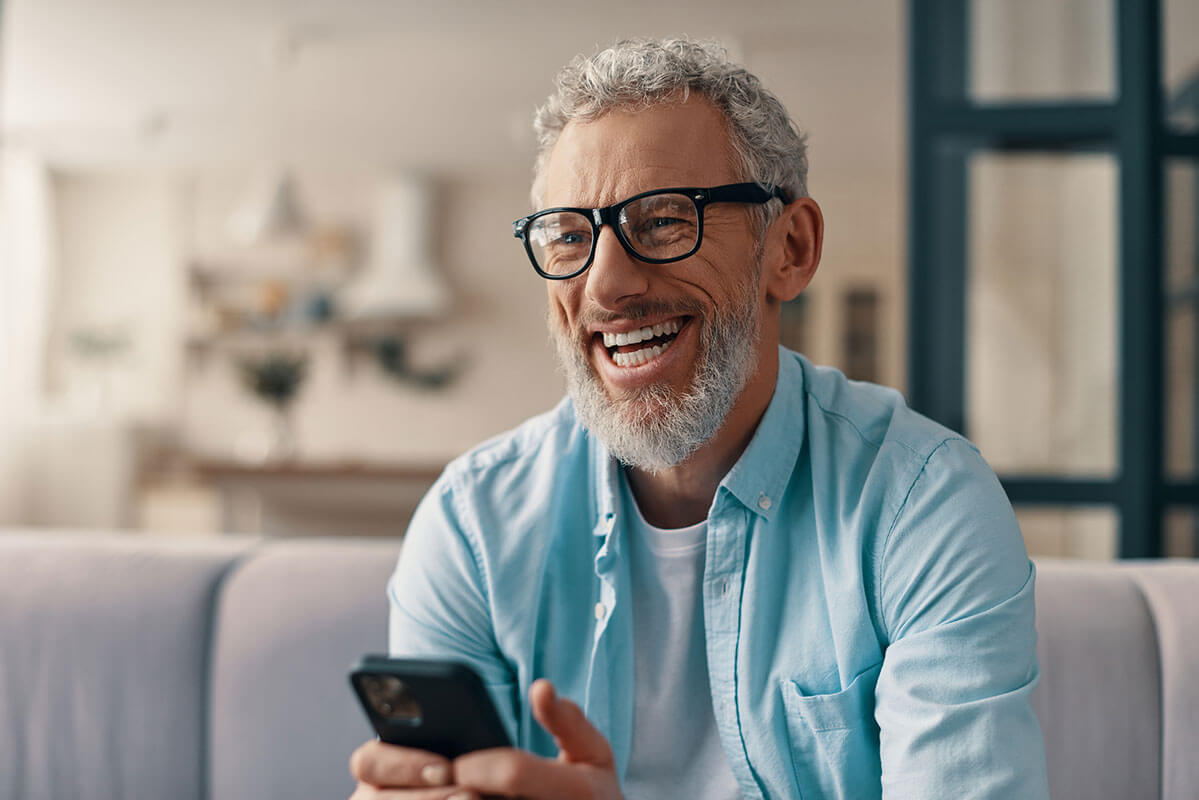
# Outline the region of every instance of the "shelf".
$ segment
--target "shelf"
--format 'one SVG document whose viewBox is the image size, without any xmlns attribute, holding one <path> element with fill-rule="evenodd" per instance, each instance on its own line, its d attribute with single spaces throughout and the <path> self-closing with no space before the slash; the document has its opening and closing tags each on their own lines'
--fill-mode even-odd
<svg viewBox="0 0 1199 800">
<path fill-rule="evenodd" d="M 194 462 L 193 467 L 199 476 L 215 481 L 249 479 L 294 478 L 332 480 L 357 480 L 434 481 L 441 473 L 445 464 L 435 463 L 398 463 L 347 461 L 291 461 L 256 463 L 228 460 L 216 460 L 202 459 Z"/>
</svg>

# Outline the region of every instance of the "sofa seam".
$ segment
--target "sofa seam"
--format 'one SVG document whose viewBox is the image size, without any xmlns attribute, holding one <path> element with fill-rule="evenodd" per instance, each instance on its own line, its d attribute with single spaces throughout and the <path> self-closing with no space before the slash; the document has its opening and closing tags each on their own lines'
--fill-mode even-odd
<svg viewBox="0 0 1199 800">
<path fill-rule="evenodd" d="M 203 800 L 212 800 L 213 706 L 213 684 L 214 680 L 217 638 L 217 623 L 227 583 L 233 574 L 240 571 L 248 562 L 256 558 L 264 549 L 262 541 L 255 541 L 239 552 L 216 572 L 207 599 L 206 628 L 204 635 L 203 678 L 201 689 L 202 727 L 200 763 L 200 790 L 197 795 Z"/>
<path fill-rule="evenodd" d="M 1157 733 L 1158 745 L 1157 771 L 1158 775 L 1158 798 L 1165 798 L 1166 758 L 1165 716 L 1166 712 L 1165 692 L 1166 688 L 1161 646 L 1161 638 L 1156 611 L 1135 570 L 1129 569 L 1129 581 L 1146 611 L 1150 624 L 1150 631 L 1153 638 L 1153 652 L 1156 662 L 1158 682 L 1158 729 Z"/>
</svg>

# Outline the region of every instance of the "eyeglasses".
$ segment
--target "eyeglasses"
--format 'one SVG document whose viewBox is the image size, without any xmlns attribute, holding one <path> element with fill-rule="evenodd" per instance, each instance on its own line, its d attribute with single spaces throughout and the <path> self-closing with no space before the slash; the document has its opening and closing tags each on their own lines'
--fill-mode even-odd
<svg viewBox="0 0 1199 800">
<path fill-rule="evenodd" d="M 683 187 L 660 189 L 639 194 L 604 208 L 556 207 L 540 211 L 513 222 L 514 236 L 522 241 L 535 270 L 545 279 L 560 280 L 572 278 L 584 272 L 594 260 L 596 242 L 603 224 L 612 226 L 621 244 L 630 255 L 646 263 L 661 264 L 682 260 L 694 254 L 702 244 L 704 210 L 709 204 L 724 202 L 762 205 L 776 197 L 787 203 L 787 194 L 779 187 L 764 187 L 756 183 L 738 183 L 708 188 Z"/>
</svg>

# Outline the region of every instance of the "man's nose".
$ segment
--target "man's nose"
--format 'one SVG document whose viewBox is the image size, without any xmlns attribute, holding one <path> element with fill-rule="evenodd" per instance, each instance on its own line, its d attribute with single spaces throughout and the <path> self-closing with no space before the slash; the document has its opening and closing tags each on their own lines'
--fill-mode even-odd
<svg viewBox="0 0 1199 800">
<path fill-rule="evenodd" d="M 586 293 L 589 299 L 604 309 L 616 311 L 631 300 L 644 295 L 648 289 L 648 268 L 652 266 L 634 258 L 623 246 L 612 226 L 604 225 L 600 229 L 595 248 L 593 263 L 584 275 L 586 279 Z"/>
</svg>

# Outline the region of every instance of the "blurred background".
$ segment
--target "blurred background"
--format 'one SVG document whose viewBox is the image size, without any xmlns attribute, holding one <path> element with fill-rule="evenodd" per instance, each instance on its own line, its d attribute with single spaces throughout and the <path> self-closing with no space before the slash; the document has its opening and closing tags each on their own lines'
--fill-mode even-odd
<svg viewBox="0 0 1199 800">
<path fill-rule="evenodd" d="M 274 536 L 401 535 L 415 504 L 449 458 L 555 404 L 564 390 L 544 329 L 544 288 L 511 233 L 511 221 L 527 212 L 534 145 L 530 120 L 561 64 L 626 36 L 685 34 L 718 39 L 781 98 L 810 138 L 810 188 L 828 223 L 823 265 L 809 291 L 784 310 L 784 339 L 816 361 L 906 391 L 914 406 L 970 436 L 1004 479 L 1033 554 L 1105 558 L 1199 553 L 1199 383 L 1199 133 L 1199 5 L 1192 0 L 912 0 L 603 3 L 345 1 L 5 0 L 0 5 L 0 526 L 140 530 L 150 535 L 245 532 Z"/>
</svg>

